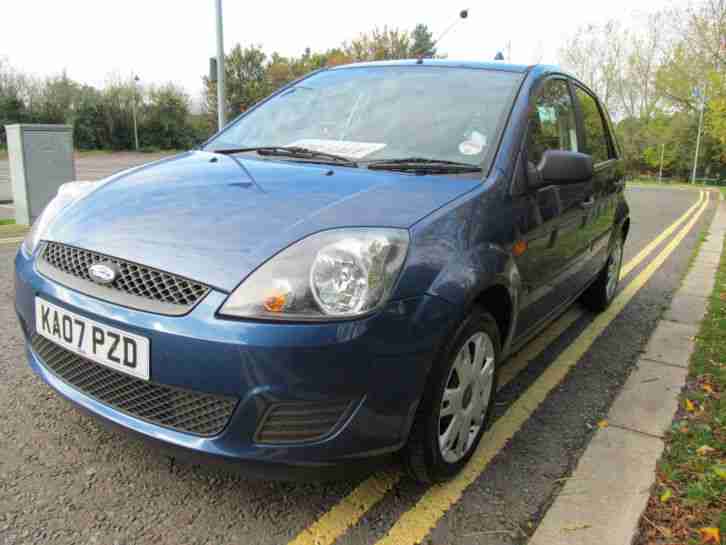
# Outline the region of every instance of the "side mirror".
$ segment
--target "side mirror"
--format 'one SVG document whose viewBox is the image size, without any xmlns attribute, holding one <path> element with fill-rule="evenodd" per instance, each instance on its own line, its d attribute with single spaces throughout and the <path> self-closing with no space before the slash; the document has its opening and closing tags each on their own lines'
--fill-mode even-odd
<svg viewBox="0 0 726 545">
<path fill-rule="evenodd" d="M 577 152 L 557 150 L 547 150 L 543 155 L 536 169 L 537 174 L 534 179 L 540 178 L 534 185 L 549 184 L 557 185 L 583 182 L 592 178 L 594 173 L 592 155 Z"/>
</svg>

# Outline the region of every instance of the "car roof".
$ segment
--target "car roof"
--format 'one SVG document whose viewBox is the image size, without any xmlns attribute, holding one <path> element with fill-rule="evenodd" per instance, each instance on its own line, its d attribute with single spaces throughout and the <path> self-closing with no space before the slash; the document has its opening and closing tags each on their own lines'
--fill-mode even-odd
<svg viewBox="0 0 726 545">
<path fill-rule="evenodd" d="M 365 62 L 355 63 L 338 66 L 332 69 L 341 69 L 366 67 L 409 66 L 419 64 L 429 66 L 495 70 L 524 73 L 532 67 L 525 65 L 511 64 L 500 62 L 461 61 L 446 59 L 435 59 L 425 58 L 423 59 L 407 59 L 384 61 Z"/>
<path fill-rule="evenodd" d="M 448 59 L 437 59 L 426 58 L 422 59 L 408 59 L 353 63 L 330 68 L 336 70 L 355 68 L 399 66 L 412 66 L 416 65 L 441 67 L 450 68 L 461 68 L 504 71 L 518 73 L 531 73 L 537 77 L 547 74 L 554 73 L 562 74 L 572 77 L 557 66 L 540 64 L 532 65 L 516 64 L 512 64 L 501 61 L 468 61 Z"/>
</svg>

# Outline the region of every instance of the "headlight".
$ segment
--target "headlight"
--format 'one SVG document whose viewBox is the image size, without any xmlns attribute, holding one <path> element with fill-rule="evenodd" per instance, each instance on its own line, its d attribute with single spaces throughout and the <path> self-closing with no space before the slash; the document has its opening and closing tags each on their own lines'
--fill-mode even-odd
<svg viewBox="0 0 726 545">
<path fill-rule="evenodd" d="M 282 320 L 320 320 L 360 316 L 378 309 L 388 300 L 405 259 L 409 241 L 408 232 L 403 229 L 344 229 L 321 232 L 300 241 L 278 254 L 253 273 L 231 294 L 220 310 L 220 314 L 228 316 Z"/>
<path fill-rule="evenodd" d="M 45 208 L 35 221 L 25 238 L 23 242 L 23 248 L 27 254 L 32 255 L 37 247 L 38 243 L 52 221 L 61 210 L 89 193 L 98 186 L 101 182 L 93 182 L 77 181 L 63 184 L 59 188 L 57 194 Z"/>
</svg>

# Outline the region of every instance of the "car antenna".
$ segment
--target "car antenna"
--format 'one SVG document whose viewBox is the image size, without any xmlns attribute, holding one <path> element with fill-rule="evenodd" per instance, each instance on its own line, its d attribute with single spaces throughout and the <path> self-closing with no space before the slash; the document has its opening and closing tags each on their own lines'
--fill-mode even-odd
<svg viewBox="0 0 726 545">
<path fill-rule="evenodd" d="M 439 36 L 434 42 L 431 47 L 432 51 L 440 43 L 444 36 L 448 34 L 461 20 L 468 18 L 469 9 L 464 9 L 459 12 L 459 17 L 453 21 Z M 422 52 L 417 58 L 417 64 L 423 64 L 424 55 Z"/>
</svg>

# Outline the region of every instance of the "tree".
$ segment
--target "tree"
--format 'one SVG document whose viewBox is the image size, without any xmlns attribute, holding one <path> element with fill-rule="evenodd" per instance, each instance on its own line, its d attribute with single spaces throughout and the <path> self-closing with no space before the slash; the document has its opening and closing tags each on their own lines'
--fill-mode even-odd
<svg viewBox="0 0 726 545">
<path fill-rule="evenodd" d="M 600 25 L 587 25 L 579 29 L 560 50 L 561 64 L 588 85 L 607 105 L 610 112 L 620 117 L 650 117 L 654 112 L 660 97 L 656 89 L 656 77 L 667 39 L 664 24 L 665 14 L 660 12 L 648 16 L 638 33 L 623 27 L 619 21 L 612 20 Z"/>
<path fill-rule="evenodd" d="M 74 143 L 78 149 L 102 149 L 106 144 L 103 133 L 104 119 L 104 115 L 102 103 L 103 100 L 102 93 L 93 87 L 87 85 L 79 86 L 77 93 L 76 104 L 72 123 L 74 127 Z"/>
<path fill-rule="evenodd" d="M 436 56 L 436 51 L 434 39 L 426 24 L 417 24 L 411 35 L 413 42 L 410 52 L 412 56 L 421 57 L 432 58 Z"/>
<path fill-rule="evenodd" d="M 133 100 L 139 104 L 139 110 L 143 110 L 143 90 L 138 94 L 132 77 L 123 78 L 117 74 L 110 75 L 102 94 L 101 105 L 104 120 L 102 133 L 102 140 L 104 148 L 117 150 L 126 149 L 133 149 L 134 145 L 133 124 Z"/>
<path fill-rule="evenodd" d="M 586 25 L 577 29 L 574 35 L 567 40 L 559 50 L 560 64 L 588 85 L 608 106 L 611 112 L 616 113 L 619 106 L 614 99 L 617 86 L 617 77 L 621 69 L 621 60 L 623 56 L 624 38 L 620 23 L 614 19 L 601 25 Z"/>
<path fill-rule="evenodd" d="M 238 43 L 225 57 L 225 83 L 227 104 L 223 106 L 227 111 L 227 118 L 233 118 L 269 94 L 271 87 L 267 80 L 266 67 L 267 57 L 260 46 L 250 46 L 243 49 Z M 207 112 L 211 115 L 215 115 L 217 108 L 216 82 L 210 82 L 206 75 L 203 79 L 205 86 L 205 104 Z"/>
<path fill-rule="evenodd" d="M 718 157 L 722 165 L 726 165 L 726 74 L 713 72 L 709 80 L 708 92 L 710 92 L 712 98 L 709 102 L 709 107 L 706 112 L 705 119 L 705 125 L 707 133 L 719 143 Z"/>
<path fill-rule="evenodd" d="M 148 99 L 144 106 L 141 139 L 144 146 L 166 149 L 184 149 L 192 146 L 194 141 L 194 132 L 190 122 L 190 103 L 188 95 L 180 88 L 171 82 L 162 86 L 152 87 L 148 90 Z"/>
<path fill-rule="evenodd" d="M 0 57 L 0 145 L 6 145 L 6 135 L 3 127 L 8 124 L 18 123 L 27 121 L 29 114 L 23 96 L 23 86 L 24 82 L 22 76 L 15 71 L 6 60 Z"/>
<path fill-rule="evenodd" d="M 615 20 L 603 24 L 582 27 L 568 40 L 560 51 L 561 63 L 592 88 L 606 104 L 617 122 L 617 132 L 623 145 L 627 165 L 631 171 L 656 171 L 660 162 L 660 151 L 664 149 L 664 169 L 670 174 L 687 178 L 692 167 L 701 100 L 696 90 L 706 88 L 705 130 L 702 139 L 699 163 L 704 174 L 713 175 L 726 170 L 725 98 L 723 73 L 726 66 L 726 0 L 703 0 L 701 4 L 682 10 L 659 11 L 639 20 L 641 24 L 630 28 Z"/>
<path fill-rule="evenodd" d="M 67 124 L 72 124 L 80 86 L 68 77 L 67 73 L 64 70 L 60 75 L 47 78 L 44 83 L 40 95 L 40 103 L 36 105 L 37 111 L 46 123 Z"/>
<path fill-rule="evenodd" d="M 383 29 L 376 28 L 369 33 L 362 34 L 350 43 L 344 43 L 343 48 L 345 54 L 355 62 L 368 61 L 390 60 L 408 58 L 412 57 L 411 48 L 412 44 L 409 33 L 384 26 Z"/>
</svg>

